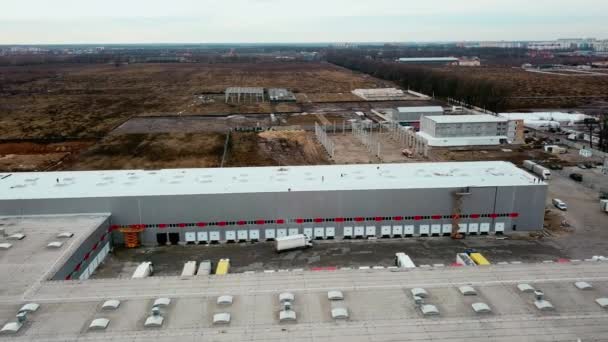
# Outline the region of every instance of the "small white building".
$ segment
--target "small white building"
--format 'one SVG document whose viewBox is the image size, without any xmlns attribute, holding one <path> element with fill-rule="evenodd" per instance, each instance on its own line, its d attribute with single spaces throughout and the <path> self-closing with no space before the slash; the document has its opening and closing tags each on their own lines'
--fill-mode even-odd
<svg viewBox="0 0 608 342">
<path fill-rule="evenodd" d="M 391 116 L 391 120 L 395 122 L 416 122 L 420 121 L 423 116 L 439 116 L 444 115 L 444 109 L 440 106 L 419 106 L 415 107 L 398 107 L 396 111 L 392 111 Z"/>
<path fill-rule="evenodd" d="M 505 118 L 498 117 L 491 115 L 444 115 L 442 116 L 426 116 L 421 118 L 421 124 L 420 131 L 416 134 L 425 141 L 428 146 L 435 147 L 447 147 L 475 145 L 497 145 L 508 142 L 509 120 Z"/>
</svg>

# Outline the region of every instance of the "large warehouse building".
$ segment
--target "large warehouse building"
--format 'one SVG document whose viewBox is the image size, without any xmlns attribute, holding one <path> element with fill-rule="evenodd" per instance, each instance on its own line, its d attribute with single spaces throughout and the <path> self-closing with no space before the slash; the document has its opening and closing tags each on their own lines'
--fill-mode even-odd
<svg viewBox="0 0 608 342">
<path fill-rule="evenodd" d="M 464 163 L 440 163 L 244 168 L 61 172 L 0 174 L 0 215 L 30 215 L 107 213 L 115 242 L 121 243 L 120 227 L 141 228 L 140 239 L 146 245 L 184 242 L 201 243 L 266 240 L 290 234 L 304 233 L 318 239 L 446 235 L 450 233 L 454 212 L 459 212 L 461 231 L 470 234 L 489 234 L 542 229 L 547 186 L 528 173 L 507 162 L 468 162 Z M 461 210 L 455 211 L 456 202 Z"/>
</svg>

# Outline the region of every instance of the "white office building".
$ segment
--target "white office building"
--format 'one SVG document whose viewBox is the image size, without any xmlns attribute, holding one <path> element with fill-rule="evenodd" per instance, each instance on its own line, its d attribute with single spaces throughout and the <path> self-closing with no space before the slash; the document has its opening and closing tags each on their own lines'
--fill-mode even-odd
<svg viewBox="0 0 608 342">
<path fill-rule="evenodd" d="M 428 146 L 435 147 L 448 147 L 474 145 L 496 145 L 508 142 L 509 126 L 509 119 L 489 115 L 445 115 L 443 116 L 426 116 L 421 118 L 421 125 L 420 130 L 417 134 Z"/>
</svg>

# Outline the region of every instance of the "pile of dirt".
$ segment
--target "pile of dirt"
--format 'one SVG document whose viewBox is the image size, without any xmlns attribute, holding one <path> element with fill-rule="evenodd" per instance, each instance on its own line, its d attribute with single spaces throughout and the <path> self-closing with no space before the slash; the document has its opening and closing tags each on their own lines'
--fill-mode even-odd
<svg viewBox="0 0 608 342">
<path fill-rule="evenodd" d="M 249 166 L 270 166 L 293 165 L 325 165 L 331 163 L 323 148 L 315 139 L 311 132 L 300 131 L 268 131 L 260 133 L 233 133 L 231 136 L 230 149 L 227 158 L 226 166 L 234 167 Z"/>
<path fill-rule="evenodd" d="M 565 218 L 561 213 L 554 211 L 556 210 L 546 209 L 545 212 L 544 229 L 552 235 L 561 235 L 570 233 L 574 230 L 572 228 Z"/>
</svg>

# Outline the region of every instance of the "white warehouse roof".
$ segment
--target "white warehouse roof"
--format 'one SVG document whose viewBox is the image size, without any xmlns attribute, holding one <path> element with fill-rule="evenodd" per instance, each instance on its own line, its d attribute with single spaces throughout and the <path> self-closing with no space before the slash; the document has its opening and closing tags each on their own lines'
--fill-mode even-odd
<svg viewBox="0 0 608 342">
<path fill-rule="evenodd" d="M 424 117 L 437 123 L 475 123 L 498 122 L 508 122 L 508 118 L 499 117 L 491 115 L 485 114 L 480 115 L 453 115 L 431 116 Z"/>
<path fill-rule="evenodd" d="M 143 196 L 243 193 L 256 193 L 355 190 L 441 188 L 472 186 L 497 186 L 540 185 L 534 182 L 534 177 L 510 163 L 501 161 L 480 162 L 422 163 L 368 165 L 340 165 L 273 167 L 184 169 L 101 171 L 46 172 L 24 173 L 0 173 L 0 200 Z"/>
<path fill-rule="evenodd" d="M 398 111 L 401 113 L 427 113 L 431 112 L 436 113 L 442 113 L 444 112 L 443 107 L 439 106 L 416 106 L 414 107 L 398 107 Z"/>
</svg>

